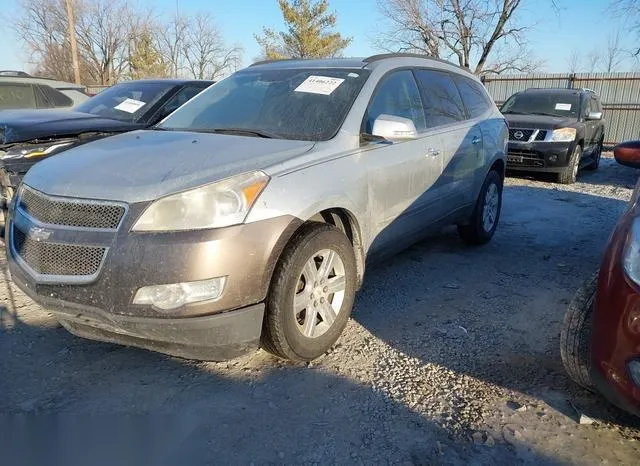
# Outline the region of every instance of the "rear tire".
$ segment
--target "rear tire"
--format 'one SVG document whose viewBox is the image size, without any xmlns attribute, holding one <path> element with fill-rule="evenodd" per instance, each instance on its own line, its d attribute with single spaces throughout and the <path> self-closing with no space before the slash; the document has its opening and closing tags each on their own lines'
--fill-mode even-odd
<svg viewBox="0 0 640 466">
<path fill-rule="evenodd" d="M 591 338 L 593 322 L 593 309 L 597 289 L 598 273 L 584 283 L 576 292 L 566 311 L 560 337 L 560 354 L 566 372 L 572 380 L 586 389 L 593 390 L 593 384 L 590 373 L 591 363 Z"/>
<path fill-rule="evenodd" d="M 296 361 L 309 361 L 322 355 L 337 341 L 347 323 L 351 313 L 357 285 L 355 254 L 351 243 L 343 233 L 331 225 L 320 223 L 310 223 L 303 226 L 287 246 L 275 269 L 267 300 L 261 340 L 262 348 L 279 357 Z"/>
<path fill-rule="evenodd" d="M 563 184 L 573 184 L 576 182 L 577 176 L 579 170 L 580 162 L 582 154 L 582 147 L 579 145 L 577 145 L 574 150 L 570 157 L 568 166 L 564 170 L 563 172 L 557 174 L 557 179 L 558 183 Z"/>
<path fill-rule="evenodd" d="M 497 228 L 500 215 L 502 202 L 503 180 L 500 174 L 495 170 L 491 170 L 488 174 L 481 189 L 472 215 L 467 225 L 458 225 L 458 232 L 462 239 L 469 244 L 476 245 L 484 244 L 491 240 Z"/>
</svg>

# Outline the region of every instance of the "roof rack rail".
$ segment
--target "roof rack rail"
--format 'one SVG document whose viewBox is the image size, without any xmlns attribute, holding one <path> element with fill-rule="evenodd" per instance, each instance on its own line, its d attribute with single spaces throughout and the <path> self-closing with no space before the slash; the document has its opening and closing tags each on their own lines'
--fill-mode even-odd
<svg viewBox="0 0 640 466">
<path fill-rule="evenodd" d="M 584 88 L 581 88 L 582 91 L 594 93 L 594 94 L 596 93 L 595 90 L 588 88 L 582 87 Z"/>
<path fill-rule="evenodd" d="M 363 62 L 370 63 L 384 59 L 391 58 L 418 58 L 427 59 L 440 62 L 446 64 L 462 69 L 468 72 L 470 71 L 462 67 L 442 58 L 434 57 L 430 55 L 426 54 L 403 52 L 399 52 L 393 53 L 378 54 L 370 56 L 364 59 Z"/>
<path fill-rule="evenodd" d="M 29 74 L 23 71 L 13 70 L 0 70 L 0 76 L 19 77 L 34 77 Z"/>
<path fill-rule="evenodd" d="M 285 61 L 298 60 L 300 59 L 290 58 L 283 58 L 281 59 L 271 59 L 261 60 L 253 63 L 248 67 L 265 64 L 278 62 Z"/>
</svg>

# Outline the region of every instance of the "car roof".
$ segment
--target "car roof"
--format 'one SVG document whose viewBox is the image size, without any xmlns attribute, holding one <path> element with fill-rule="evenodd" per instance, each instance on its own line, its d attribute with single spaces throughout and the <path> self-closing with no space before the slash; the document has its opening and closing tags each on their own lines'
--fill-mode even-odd
<svg viewBox="0 0 640 466">
<path fill-rule="evenodd" d="M 217 81 L 209 80 L 185 79 L 180 79 L 170 78 L 164 79 L 144 79 L 129 81 L 122 81 L 113 85 L 129 83 L 167 83 L 171 84 L 180 85 L 194 83 L 208 84 L 210 85 L 215 83 Z"/>
<path fill-rule="evenodd" d="M 85 86 L 73 83 L 46 78 L 31 77 L 19 76 L 0 76 L 0 82 L 18 83 L 25 84 L 40 84 L 47 85 L 54 88 L 59 89 L 85 89 Z"/>
<path fill-rule="evenodd" d="M 386 54 L 380 54 L 367 57 L 339 58 L 315 59 L 297 59 L 265 60 L 254 63 L 249 67 L 257 67 L 271 69 L 315 68 L 356 69 L 371 69 L 381 63 L 391 61 L 397 61 L 399 65 L 404 60 L 410 61 L 409 66 L 415 66 L 416 61 L 423 60 L 425 65 L 444 64 L 455 68 L 460 71 L 470 75 L 469 71 L 443 59 L 432 57 L 424 54 L 402 53 L 390 53 Z"/>
<path fill-rule="evenodd" d="M 568 94 L 573 94 L 578 95 L 584 93 L 594 93 L 593 91 L 584 89 L 560 88 L 530 88 L 521 92 L 525 93 L 545 93 Z"/>
</svg>

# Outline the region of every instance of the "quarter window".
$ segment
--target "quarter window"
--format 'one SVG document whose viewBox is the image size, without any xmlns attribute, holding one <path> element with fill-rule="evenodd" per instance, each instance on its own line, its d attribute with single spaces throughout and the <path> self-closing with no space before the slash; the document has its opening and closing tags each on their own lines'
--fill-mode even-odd
<svg viewBox="0 0 640 466">
<path fill-rule="evenodd" d="M 39 87 L 42 91 L 46 97 L 49 102 L 55 107 L 69 107 L 73 105 L 73 101 L 69 97 L 65 95 L 61 92 L 49 86 L 45 85 L 39 85 Z"/>
<path fill-rule="evenodd" d="M 418 132 L 424 131 L 426 128 L 424 111 L 421 100 L 420 93 L 412 72 L 408 70 L 402 70 L 394 73 L 384 78 L 383 82 L 378 88 L 368 108 L 365 123 L 365 133 L 371 133 L 375 119 L 384 114 L 407 118 L 412 120 Z"/>
<path fill-rule="evenodd" d="M 466 117 L 463 103 L 458 90 L 452 78 L 448 73 L 429 70 L 417 70 L 417 76 L 423 91 L 424 107 L 427 127 L 431 128 L 455 123 L 464 120 Z"/>
<path fill-rule="evenodd" d="M 470 118 L 476 118 L 481 116 L 489 109 L 492 104 L 487 95 L 482 85 L 470 79 L 460 76 L 455 76 L 455 80 Z"/>
</svg>

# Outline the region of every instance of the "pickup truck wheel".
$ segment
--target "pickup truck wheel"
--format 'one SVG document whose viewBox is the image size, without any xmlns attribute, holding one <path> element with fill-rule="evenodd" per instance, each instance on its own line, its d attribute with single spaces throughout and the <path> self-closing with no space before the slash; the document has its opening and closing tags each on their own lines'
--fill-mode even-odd
<svg viewBox="0 0 640 466">
<path fill-rule="evenodd" d="M 584 167 L 588 170 L 592 170 L 590 171 L 597 170 L 599 167 L 600 161 L 603 149 L 603 139 L 600 139 L 600 140 L 597 146 L 596 151 L 593 157 L 593 160 L 588 166 Z"/>
<path fill-rule="evenodd" d="M 593 309 L 597 287 L 598 273 L 584 283 L 574 296 L 566 311 L 560 337 L 560 353 L 565 370 L 573 381 L 587 389 L 592 390 L 593 385 L 590 373 L 591 362 L 590 357 L 591 339 L 593 316 Z"/>
<path fill-rule="evenodd" d="M 310 223 L 303 226 L 287 246 L 276 267 L 267 299 L 261 342 L 262 348 L 279 357 L 296 361 L 308 361 L 321 356 L 336 342 L 346 325 L 351 313 L 356 289 L 356 263 L 353 247 L 347 237 L 332 225 L 320 223 Z"/>
<path fill-rule="evenodd" d="M 582 155 L 582 147 L 577 144 L 574 150 L 570 157 L 568 166 L 562 172 L 557 174 L 557 181 L 562 184 L 572 184 L 576 182 L 577 176 Z"/>
<path fill-rule="evenodd" d="M 500 215 L 502 202 L 503 180 L 499 173 L 492 169 L 488 174 L 484 182 L 479 195 L 472 215 L 467 225 L 458 225 L 458 232 L 462 239 L 469 244 L 478 245 L 484 244 L 491 240 L 496 230 Z"/>
</svg>

